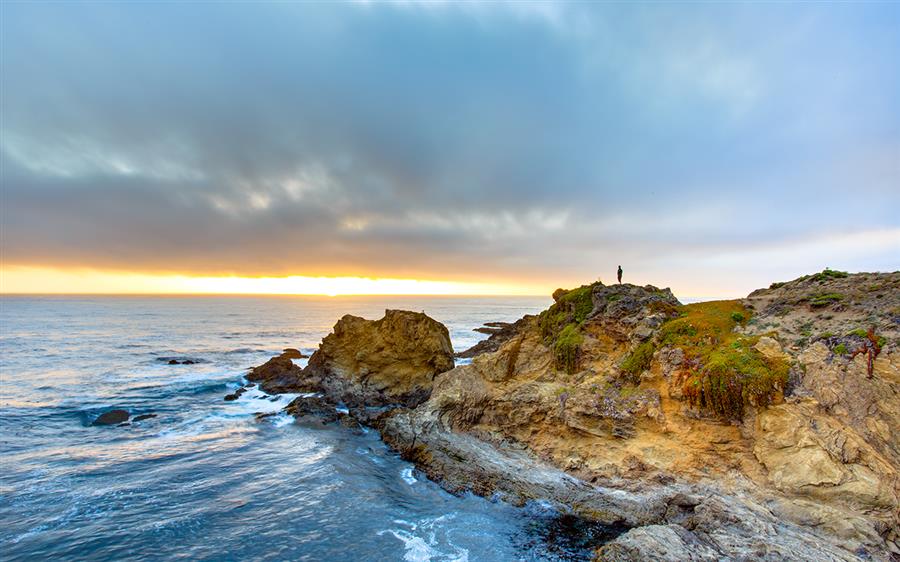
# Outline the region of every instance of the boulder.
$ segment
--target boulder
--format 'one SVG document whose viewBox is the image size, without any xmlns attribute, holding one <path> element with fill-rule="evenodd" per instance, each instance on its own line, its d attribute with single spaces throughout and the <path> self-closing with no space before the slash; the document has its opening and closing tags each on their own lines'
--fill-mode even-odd
<svg viewBox="0 0 900 562">
<path fill-rule="evenodd" d="M 325 337 L 303 372 L 304 381 L 319 387 L 330 400 L 347 403 L 350 407 L 400 405 L 413 407 L 427 399 L 431 392 L 434 376 L 454 368 L 453 351 L 447 327 L 422 313 L 388 309 L 382 319 L 374 321 L 347 314 L 337 322 L 332 333 Z"/>
<path fill-rule="evenodd" d="M 103 425 L 114 425 L 122 423 L 128 420 L 130 416 L 128 411 L 120 409 L 113 409 L 102 414 L 92 422 L 92 425 L 98 426 Z"/>
<path fill-rule="evenodd" d="M 289 359 L 299 359 L 308 358 L 309 356 L 303 353 L 295 348 L 285 348 L 282 353 L 281 357 Z"/>
<path fill-rule="evenodd" d="M 273 358 L 262 365 L 254 368 L 246 376 L 248 381 L 256 382 L 264 392 L 272 394 L 295 392 L 309 392 L 308 386 L 303 383 L 302 374 L 302 369 L 289 358 L 282 355 Z"/>
</svg>

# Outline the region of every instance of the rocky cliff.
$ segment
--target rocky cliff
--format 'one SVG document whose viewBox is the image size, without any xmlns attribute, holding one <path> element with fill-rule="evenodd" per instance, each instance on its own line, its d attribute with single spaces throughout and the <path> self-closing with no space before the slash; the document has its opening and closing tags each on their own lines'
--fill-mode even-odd
<svg viewBox="0 0 900 562">
<path fill-rule="evenodd" d="M 377 337 L 348 335 L 372 332 L 362 319 L 340 321 L 347 326 L 326 339 L 300 379 L 334 397 L 356 395 L 373 404 L 407 403 L 374 419 L 385 440 L 446 488 L 500 496 L 514 502 L 542 498 L 584 517 L 631 529 L 598 550 L 598 558 L 610 560 L 711 560 L 734 559 L 799 560 L 888 560 L 900 553 L 900 439 L 900 273 L 851 275 L 828 270 L 752 293 L 747 299 L 681 305 L 669 291 L 647 286 L 594 284 L 554 293 L 554 303 L 547 311 L 498 330 L 472 354 L 471 363 L 451 368 L 449 341 L 410 331 L 412 346 L 387 336 L 392 351 L 386 352 Z"/>
<path fill-rule="evenodd" d="M 635 527 L 602 549 L 601 556 L 614 560 L 758 558 L 781 559 L 887 559 L 898 550 L 898 419 L 900 391 L 897 350 L 900 322 L 900 274 L 846 274 L 828 271 L 756 292 L 742 300 L 681 305 L 668 291 L 646 286 L 596 284 L 554 293 L 555 305 L 540 315 L 520 324 L 515 332 L 495 339 L 496 351 L 483 353 L 437 378 L 430 400 L 411 411 L 398 411 L 382 423 L 386 440 L 451 489 L 471 489 L 483 494 L 501 493 L 517 499 L 552 498 L 584 515 Z M 573 492 L 566 480 L 550 485 L 538 474 L 515 468 L 521 455 L 563 470 L 586 488 Z"/>
</svg>

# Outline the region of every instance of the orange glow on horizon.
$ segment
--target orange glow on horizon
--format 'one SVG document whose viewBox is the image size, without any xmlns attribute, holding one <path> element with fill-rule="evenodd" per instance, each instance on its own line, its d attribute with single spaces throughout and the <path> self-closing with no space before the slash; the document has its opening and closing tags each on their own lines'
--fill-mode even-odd
<svg viewBox="0 0 900 562">
<path fill-rule="evenodd" d="M 315 276 L 258 277 L 236 276 L 196 276 L 180 274 L 163 274 L 21 266 L 3 266 L 0 270 L 0 293 L 5 294 L 264 294 L 340 296 L 345 295 L 545 295 L 549 292 L 541 285 L 363 277 L 343 276 L 337 277 Z"/>
</svg>

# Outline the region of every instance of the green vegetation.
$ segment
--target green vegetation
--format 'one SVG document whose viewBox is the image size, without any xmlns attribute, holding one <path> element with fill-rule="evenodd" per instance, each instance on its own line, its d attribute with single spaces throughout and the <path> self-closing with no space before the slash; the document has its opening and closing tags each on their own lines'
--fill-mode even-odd
<svg viewBox="0 0 900 562">
<path fill-rule="evenodd" d="M 662 313 L 667 316 L 674 316 L 678 314 L 679 310 L 678 306 L 671 303 L 671 302 L 659 300 L 661 301 L 652 301 L 646 306 L 651 313 Z"/>
<path fill-rule="evenodd" d="M 833 352 L 838 355 L 847 355 L 848 351 L 847 347 L 844 343 L 840 343 L 834 348 Z"/>
<path fill-rule="evenodd" d="M 621 365 L 621 370 L 636 379 L 642 372 L 650 367 L 655 349 L 654 345 L 650 340 L 637 346 Z"/>
<path fill-rule="evenodd" d="M 776 289 L 781 287 L 785 285 L 787 283 L 785 282 L 773 282 L 769 287 L 770 290 Z"/>
<path fill-rule="evenodd" d="M 859 328 L 847 333 L 847 337 L 852 337 L 854 336 L 863 339 L 867 339 L 873 342 L 879 349 L 883 347 L 887 344 L 887 339 L 883 336 L 878 335 L 873 332 L 871 336 L 869 334 L 865 329 Z"/>
<path fill-rule="evenodd" d="M 577 369 L 579 347 L 583 340 L 580 330 L 582 324 L 593 309 L 592 292 L 595 285 L 586 285 L 569 291 L 558 290 L 554 293 L 555 303 L 539 315 L 538 320 L 541 333 L 546 343 L 553 348 L 557 368 L 572 374 Z"/>
<path fill-rule="evenodd" d="M 848 272 L 833 270 L 827 268 L 820 272 L 815 274 L 803 276 L 798 279 L 798 281 L 811 280 L 820 283 L 822 283 L 831 279 L 845 278 L 849 276 Z"/>
<path fill-rule="evenodd" d="M 553 346 L 556 367 L 565 371 L 570 374 L 575 372 L 577 365 L 579 345 L 584 341 L 577 324 L 568 324 L 560 333 Z"/>
<path fill-rule="evenodd" d="M 691 404 L 711 412 L 724 419 L 741 419 L 745 402 L 761 405 L 769 404 L 787 382 L 789 366 L 786 361 L 767 357 L 754 348 L 760 336 L 748 337 L 733 332 L 737 325 L 736 314 L 748 319 L 752 313 L 738 301 L 714 301 L 681 306 L 682 316 L 663 325 L 660 332 L 660 344 L 680 347 L 686 355 L 685 367 L 682 372 L 683 392 Z"/>
<path fill-rule="evenodd" d="M 825 293 L 809 297 L 809 303 L 811 307 L 818 308 L 823 307 L 833 303 L 844 299 L 844 295 L 837 293 Z"/>
<path fill-rule="evenodd" d="M 586 285 L 560 294 L 556 303 L 539 315 L 539 323 L 543 337 L 548 338 L 560 333 L 566 325 L 574 323 L 579 324 L 583 322 L 593 309 L 592 295 L 593 285 Z"/>
<path fill-rule="evenodd" d="M 731 315 L 732 320 L 737 323 L 740 324 L 744 322 L 746 318 L 745 317 L 743 313 L 739 312 L 733 312 Z"/>
</svg>

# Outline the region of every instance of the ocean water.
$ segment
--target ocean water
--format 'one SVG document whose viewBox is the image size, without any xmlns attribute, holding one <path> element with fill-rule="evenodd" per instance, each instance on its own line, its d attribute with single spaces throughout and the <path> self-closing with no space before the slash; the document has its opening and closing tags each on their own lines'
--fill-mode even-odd
<svg viewBox="0 0 900 562">
<path fill-rule="evenodd" d="M 340 427 L 303 425 L 282 414 L 257 421 L 255 412 L 278 412 L 292 397 L 268 397 L 257 391 L 245 393 L 238 401 L 224 402 L 224 395 L 238 386 L 245 371 L 290 346 L 310 353 L 345 312 L 378 319 L 386 307 L 423 311 L 449 326 L 455 350 L 463 350 L 485 336 L 471 330 L 487 321 L 510 321 L 548 306 L 547 298 L 375 297 L 5 297 L 0 300 L 0 556 L 4 560 L 152 560 L 178 558 L 196 560 L 387 560 L 430 561 L 589 560 L 589 545 L 604 539 L 609 530 L 582 523 L 537 503 L 520 508 L 474 496 L 448 494 L 383 445 L 375 431 L 355 432 Z M 123 426 L 90 426 L 97 415 L 114 407 L 157 416 Z M 168 365 L 169 358 L 195 360 L 193 365 Z"/>
</svg>

